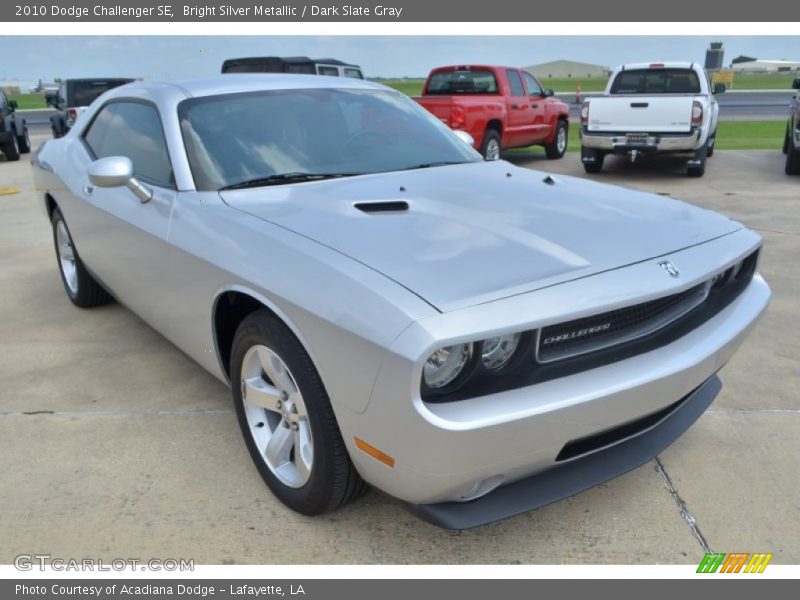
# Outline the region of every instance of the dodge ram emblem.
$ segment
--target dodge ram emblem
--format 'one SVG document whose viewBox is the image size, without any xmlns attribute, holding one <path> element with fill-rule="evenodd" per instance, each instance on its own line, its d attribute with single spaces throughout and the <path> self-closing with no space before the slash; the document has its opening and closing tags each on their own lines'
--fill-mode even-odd
<svg viewBox="0 0 800 600">
<path fill-rule="evenodd" d="M 672 277 L 675 278 L 679 277 L 679 272 L 677 268 L 669 261 L 664 261 L 657 264 Z"/>
</svg>

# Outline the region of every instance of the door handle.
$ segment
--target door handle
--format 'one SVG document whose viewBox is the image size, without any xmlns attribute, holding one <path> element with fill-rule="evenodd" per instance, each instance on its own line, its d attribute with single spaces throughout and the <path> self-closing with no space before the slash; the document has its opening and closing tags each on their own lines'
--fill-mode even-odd
<svg viewBox="0 0 800 600">
<path fill-rule="evenodd" d="M 518 104 L 511 104 L 511 108 L 514 109 L 518 109 L 520 108 Z"/>
<path fill-rule="evenodd" d="M 89 186 L 88 185 L 83 187 L 83 194 L 86 196 L 91 196 L 93 192 L 94 188 L 91 186 Z"/>
<path fill-rule="evenodd" d="M 537 108 L 540 106 L 537 104 L 531 104 L 531 108 Z"/>
</svg>

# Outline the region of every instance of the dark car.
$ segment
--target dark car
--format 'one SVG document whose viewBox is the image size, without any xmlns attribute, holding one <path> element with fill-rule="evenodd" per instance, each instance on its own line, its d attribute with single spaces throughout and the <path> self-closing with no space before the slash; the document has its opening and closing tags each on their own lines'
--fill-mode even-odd
<svg viewBox="0 0 800 600">
<path fill-rule="evenodd" d="M 58 138 L 66 134 L 70 129 L 79 115 L 98 97 L 105 92 L 116 87 L 132 82 L 135 79 L 127 78 L 87 78 L 83 79 L 68 79 L 61 82 L 58 91 L 54 94 L 45 95 L 46 103 L 59 111 L 50 118 L 53 137 Z"/>
<path fill-rule="evenodd" d="M 17 106 L 17 101 L 9 99 L 2 89 L 0 89 L 0 150 L 5 156 L 8 161 L 14 161 L 19 160 L 21 154 L 30 152 L 30 141 L 27 127 L 25 119 L 15 114 Z"/>
<path fill-rule="evenodd" d="M 788 119 L 784 144 L 783 151 L 786 155 L 785 173 L 791 175 L 800 175 L 800 91 L 792 99 L 790 115 Z M 794 80 L 792 87 L 796 90 L 800 90 L 800 76 Z"/>
<path fill-rule="evenodd" d="M 311 58 L 302 56 L 294 57 L 255 57 L 237 58 L 225 60 L 222 66 L 221 73 L 282 73 L 311 74 L 346 77 L 358 79 L 364 79 L 362 71 L 360 66 L 343 62 L 339 60 L 330 58 Z"/>
</svg>

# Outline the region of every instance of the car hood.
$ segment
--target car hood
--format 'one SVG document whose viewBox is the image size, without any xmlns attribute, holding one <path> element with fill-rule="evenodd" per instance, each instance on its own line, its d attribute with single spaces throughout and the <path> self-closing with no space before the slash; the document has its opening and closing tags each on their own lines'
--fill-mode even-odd
<svg viewBox="0 0 800 600">
<path fill-rule="evenodd" d="M 715 213 L 673 199 L 579 179 L 516 167 L 503 161 L 474 163 L 294 184 L 221 192 L 222 199 L 230 206 L 283 227 L 346 255 L 394 280 L 442 312 L 503 298 L 661 256 L 739 230 L 741 225 Z M 359 205 L 406 202 L 407 209 L 364 212 Z M 372 208 L 403 208 L 392 205 Z"/>
</svg>

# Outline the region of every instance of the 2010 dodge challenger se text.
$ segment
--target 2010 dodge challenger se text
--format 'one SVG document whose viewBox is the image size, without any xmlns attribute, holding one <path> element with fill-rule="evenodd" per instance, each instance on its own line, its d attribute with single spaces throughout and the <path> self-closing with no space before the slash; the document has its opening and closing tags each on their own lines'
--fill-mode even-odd
<svg viewBox="0 0 800 600">
<path fill-rule="evenodd" d="M 80 308 L 118 299 L 219 379 L 229 383 L 245 442 L 264 481 L 283 503 L 304 514 L 318 514 L 341 506 L 361 494 L 366 482 L 402 500 L 419 516 L 445 527 L 465 528 L 518 514 L 596 485 L 652 459 L 700 416 L 721 389 L 716 373 L 731 357 L 770 300 L 770 290 L 758 271 L 761 237 L 725 217 L 671 199 L 485 161 L 447 127 L 408 98 L 383 86 L 358 80 L 296 75 L 227 75 L 214 79 L 167 84 L 133 83 L 112 90 L 96 100 L 66 137 L 46 142 L 32 161 L 44 208 L 52 225 L 58 264 L 67 295 Z"/>
</svg>

